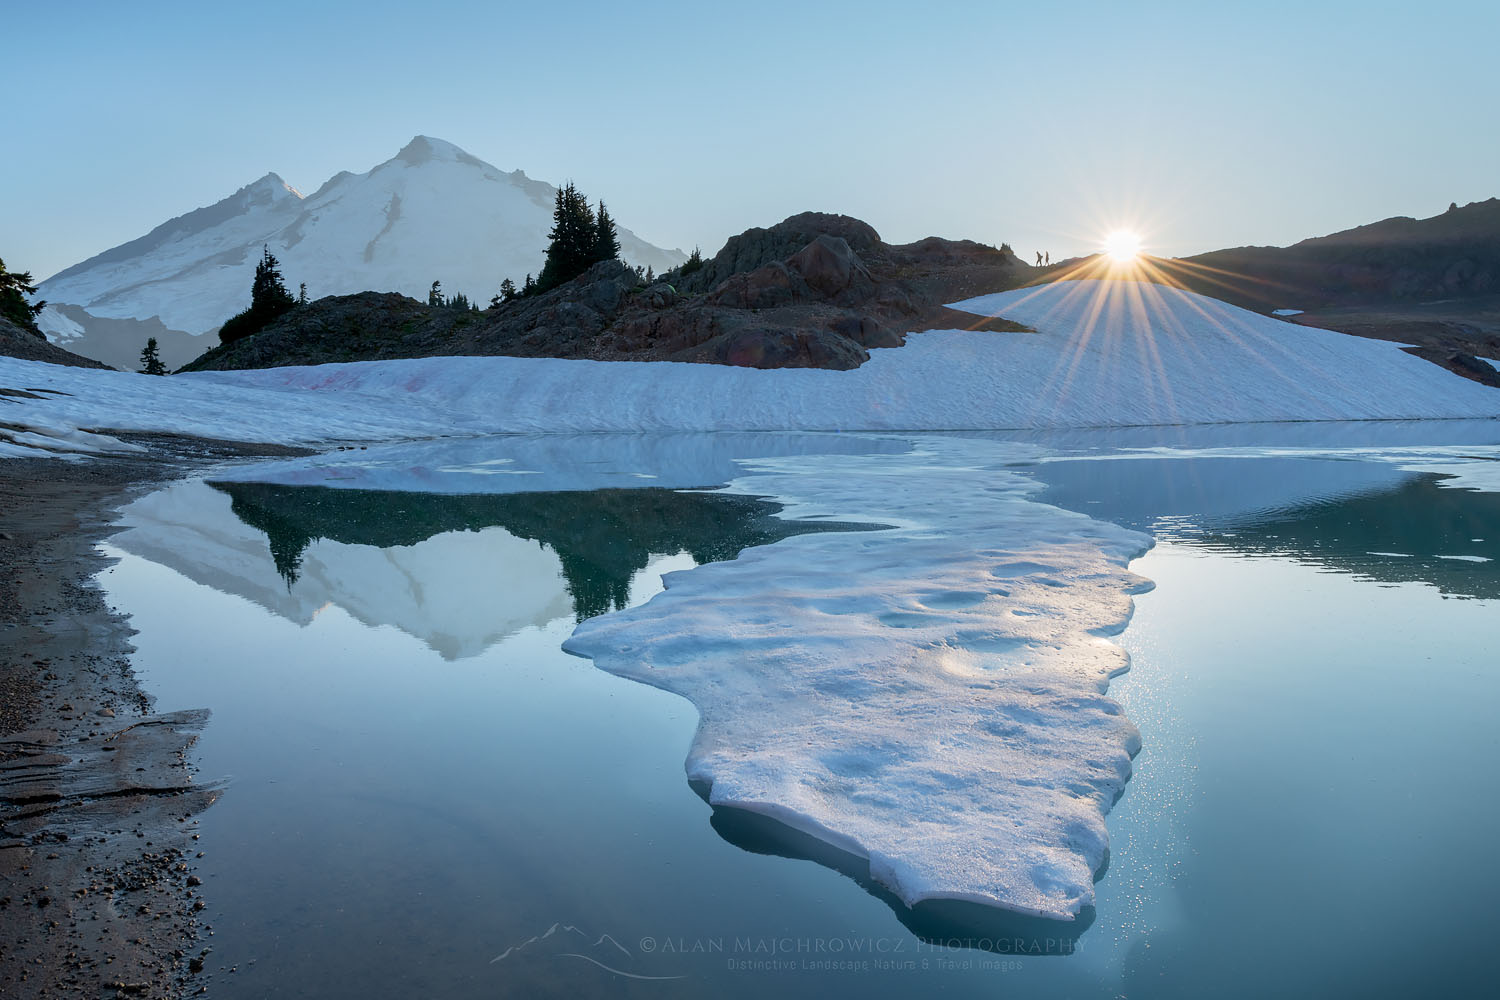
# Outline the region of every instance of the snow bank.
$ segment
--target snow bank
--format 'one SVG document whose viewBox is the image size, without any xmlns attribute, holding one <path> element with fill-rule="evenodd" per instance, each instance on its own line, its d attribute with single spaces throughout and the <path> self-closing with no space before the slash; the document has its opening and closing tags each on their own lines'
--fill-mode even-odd
<svg viewBox="0 0 1500 1000">
<path fill-rule="evenodd" d="M 34 432 L 78 445 L 89 443 L 94 451 L 130 450 L 134 447 L 102 434 L 80 435 L 78 429 L 185 434 L 229 440 L 317 445 L 339 441 L 368 441 L 441 436 L 456 433 L 451 413 L 422 399 L 379 399 L 360 393 L 269 392 L 260 387 L 213 382 L 186 376 L 158 377 L 122 372 L 67 367 L 0 356 L 0 387 L 46 395 L 39 399 L 0 395 L 0 448 L 19 433 Z M 25 447 L 11 445 L 13 455 L 55 455 L 64 449 L 31 439 Z"/>
<path fill-rule="evenodd" d="M 1005 466 L 1033 455 L 1023 446 L 937 438 L 908 455 L 759 459 L 731 488 L 787 503 L 786 517 L 829 516 L 893 524 L 887 532 L 808 534 L 745 551 L 738 559 L 665 576 L 666 591 L 643 606 L 584 622 L 564 646 L 609 671 L 681 694 L 697 705 L 702 719 L 686 765 L 691 778 L 711 782 L 711 802 L 756 811 L 869 859 L 872 875 L 908 902 L 956 898 L 1044 917 L 1069 918 L 1093 900 L 1093 877 L 1108 847 L 1104 816 L 1127 781 L 1139 734 L 1104 692 L 1128 657 L 1105 637 L 1122 631 L 1131 613 L 1131 596 L 1149 585 L 1124 567 L 1150 545 L 1147 536 L 1027 499 L 1039 486 Z"/>
<path fill-rule="evenodd" d="M 1037 328 L 1036 334 L 935 331 L 913 336 L 905 348 L 872 351 L 871 361 L 851 372 L 800 369 L 765 371 L 717 366 L 519 359 L 433 359 L 205 375 L 237 386 L 365 393 L 445 402 L 467 424 L 493 431 L 878 430 L 1087 427 L 1260 421 L 1488 417 L 1500 415 L 1500 394 L 1404 353 L 1396 345 L 1290 325 L 1188 292 L 1141 283 L 1085 281 L 979 297 L 956 304 L 965 311 L 1006 316 Z"/>
<path fill-rule="evenodd" d="M 957 304 L 966 311 L 1005 316 L 1035 327 L 1037 334 L 937 331 L 914 335 L 906 347 L 873 351 L 871 361 L 851 372 L 799 369 L 767 371 L 706 365 L 501 358 L 433 358 L 151 378 L 0 359 L 0 387 L 41 387 L 72 394 L 38 401 L 8 397 L 1 422 L 51 419 L 77 427 L 172 431 L 237 439 L 310 443 L 493 433 L 1025 429 L 1271 421 L 1500 417 L 1500 392 L 1446 372 L 1389 344 L 1288 324 L 1184 291 L 1141 283 L 1082 281 L 984 296 Z"/>
</svg>

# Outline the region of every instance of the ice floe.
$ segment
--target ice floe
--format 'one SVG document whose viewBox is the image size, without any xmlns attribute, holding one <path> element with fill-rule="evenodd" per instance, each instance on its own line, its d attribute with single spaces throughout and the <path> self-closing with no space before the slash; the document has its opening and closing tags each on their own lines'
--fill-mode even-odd
<svg viewBox="0 0 1500 1000">
<path fill-rule="evenodd" d="M 698 706 L 702 720 L 686 766 L 691 779 L 711 784 L 711 802 L 761 813 L 869 860 L 872 876 L 907 902 L 954 898 L 1051 918 L 1070 918 L 1093 901 L 1092 877 L 1106 856 L 1105 815 L 1129 778 L 1140 736 L 1104 691 L 1128 658 L 1108 637 L 1124 630 L 1135 594 L 1150 586 L 1125 566 L 1151 544 L 1145 535 L 1030 500 L 1039 485 L 1006 466 L 1031 454 L 1024 446 L 936 438 L 922 441 L 909 456 L 853 455 L 755 460 L 730 488 L 787 503 L 784 516 L 856 518 L 892 526 L 881 532 L 805 535 L 745 551 L 739 558 L 665 576 L 666 591 L 642 606 L 583 622 L 564 647 L 609 671 L 681 694 Z"/>
</svg>

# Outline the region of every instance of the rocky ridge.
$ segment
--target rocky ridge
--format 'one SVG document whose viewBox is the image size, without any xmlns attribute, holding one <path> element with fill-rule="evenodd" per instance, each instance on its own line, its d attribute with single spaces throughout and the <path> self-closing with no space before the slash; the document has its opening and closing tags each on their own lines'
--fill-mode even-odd
<svg viewBox="0 0 1500 1000">
<path fill-rule="evenodd" d="M 108 365 L 70 352 L 47 341 L 45 337 L 27 330 L 4 318 L 0 318 L 0 355 L 69 366 L 108 369 Z"/>
<path fill-rule="evenodd" d="M 184 370 L 218 370 L 441 355 L 495 355 L 623 360 L 662 360 L 766 368 L 803 367 L 851 370 L 869 358 L 869 350 L 902 346 L 908 331 L 956 327 L 1018 330 L 1018 325 L 949 311 L 941 303 L 1014 282 L 1025 268 L 1009 251 L 971 242 L 932 238 L 904 246 L 886 245 L 868 224 L 843 216 L 806 212 L 767 229 L 748 229 L 695 271 L 676 270 L 647 285 L 634 270 L 617 261 L 606 261 L 557 289 L 478 312 L 426 305 L 396 294 L 370 292 L 322 299 L 295 310 L 251 338 L 211 350 Z"/>
</svg>

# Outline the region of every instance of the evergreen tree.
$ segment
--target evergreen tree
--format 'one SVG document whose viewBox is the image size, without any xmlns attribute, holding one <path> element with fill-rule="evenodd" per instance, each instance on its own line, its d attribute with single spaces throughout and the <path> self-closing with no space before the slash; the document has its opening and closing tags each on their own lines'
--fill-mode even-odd
<svg viewBox="0 0 1500 1000">
<path fill-rule="evenodd" d="M 684 276 L 702 268 L 704 264 L 700 249 L 696 246 L 686 262 L 679 267 L 678 271 L 679 275 Z"/>
<path fill-rule="evenodd" d="M 429 291 L 428 306 L 441 306 L 445 304 L 441 289 L 441 285 L 440 281 L 435 280 L 432 284 Z"/>
<path fill-rule="evenodd" d="M 620 248 L 616 224 L 608 212 L 602 199 L 599 203 L 595 226 L 593 262 L 618 259 Z"/>
<path fill-rule="evenodd" d="M 537 290 L 537 284 L 529 272 L 525 277 L 521 293 L 524 297 L 536 294 Z"/>
<path fill-rule="evenodd" d="M 654 283 L 655 279 L 653 269 L 648 265 L 645 273 L 644 280 L 647 285 Z"/>
<path fill-rule="evenodd" d="M 544 266 L 537 280 L 537 292 L 546 292 L 582 274 L 596 259 L 598 238 L 595 217 L 584 196 L 570 181 L 566 186 L 558 191 L 555 201 L 554 224 L 549 236 L 551 241 L 547 250 Z"/>
<path fill-rule="evenodd" d="M 512 301 L 517 297 L 518 293 L 515 283 L 511 279 L 507 278 L 502 281 L 500 288 L 500 297 L 503 302 L 508 302 Z"/>
<path fill-rule="evenodd" d="M 502 304 L 502 300 L 500 294 L 493 295 L 489 303 L 488 308 L 493 310 L 499 308 Z"/>
<path fill-rule="evenodd" d="M 252 287 L 252 301 L 249 308 L 226 321 L 219 332 L 221 342 L 230 343 L 258 332 L 296 305 L 296 300 L 287 289 L 281 274 L 278 260 L 269 251 L 268 247 L 263 247 L 263 257 L 256 267 Z"/>
<path fill-rule="evenodd" d="M 151 336 L 147 342 L 141 353 L 140 360 L 141 364 L 140 373 L 148 375 L 164 376 L 169 372 L 159 357 L 157 339 Z"/>
<path fill-rule="evenodd" d="M 299 284 L 299 292 L 297 301 L 298 305 L 306 305 L 308 301 L 307 290 L 307 286 L 305 282 Z"/>
<path fill-rule="evenodd" d="M 252 287 L 252 309 L 259 309 L 277 314 L 284 312 L 295 303 L 283 280 L 278 261 L 269 251 L 268 246 L 263 246 L 263 258 L 257 265 Z"/>
<path fill-rule="evenodd" d="M 6 270 L 3 260 L 0 260 L 0 316 L 38 336 L 43 336 L 35 323 L 35 316 L 45 307 L 45 302 L 30 303 L 27 298 L 37 292 L 30 272 L 13 273 Z"/>
</svg>

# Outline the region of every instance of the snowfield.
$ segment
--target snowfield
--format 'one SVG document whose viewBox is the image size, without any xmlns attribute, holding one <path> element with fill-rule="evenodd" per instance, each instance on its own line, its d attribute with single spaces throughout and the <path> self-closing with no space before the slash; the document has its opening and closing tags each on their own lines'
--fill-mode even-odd
<svg viewBox="0 0 1500 1000">
<path fill-rule="evenodd" d="M 956 304 L 970 313 L 1004 316 L 1035 327 L 1036 334 L 935 331 L 913 335 L 905 347 L 875 351 L 863 367 L 847 372 L 805 369 L 760 370 L 703 365 L 487 357 L 433 358 L 196 374 L 161 379 L 0 359 L 0 386 L 69 393 L 42 401 L 6 397 L 3 422 L 63 436 L 75 428 L 168 431 L 223 438 L 308 444 L 486 433 L 927 430 L 1092 427 L 1279 421 L 1500 417 L 1500 392 L 1453 375 L 1390 344 L 1287 324 L 1188 292 L 1135 282 L 1080 281 L 984 296 Z"/>
</svg>

